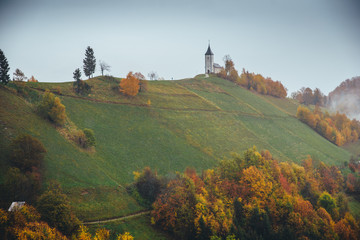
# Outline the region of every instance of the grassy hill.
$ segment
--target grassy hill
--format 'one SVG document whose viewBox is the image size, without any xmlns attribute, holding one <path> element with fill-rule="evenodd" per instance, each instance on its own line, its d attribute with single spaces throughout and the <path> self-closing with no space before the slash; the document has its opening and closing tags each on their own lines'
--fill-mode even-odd
<svg viewBox="0 0 360 240">
<path fill-rule="evenodd" d="M 214 77 L 206 78 L 202 75 L 195 78 L 176 81 L 148 81 L 148 90 L 132 98 L 121 96 L 116 89 L 120 79 L 101 77 L 91 79 L 87 81 L 93 88 L 90 96 L 77 96 L 72 89 L 72 83 L 27 83 L 38 92 L 47 88 L 59 93 L 70 119 L 80 128 L 90 128 L 94 130 L 97 143 L 95 152 L 83 151 L 64 139 L 51 124 L 43 120 L 35 114 L 33 105 L 9 91 L 0 88 L 0 151 L 1 169 L 5 169 L 8 142 L 19 133 L 26 132 L 40 139 L 48 151 L 45 162 L 45 175 L 47 181 L 54 179 L 60 182 L 68 195 L 77 214 L 83 220 L 94 220 L 120 216 L 139 211 L 144 209 L 136 201 L 127 194 L 124 187 L 133 180 L 133 172 L 148 166 L 163 174 L 173 171 L 182 171 L 188 166 L 195 167 L 198 171 L 212 167 L 221 159 L 231 156 L 232 151 L 239 153 L 255 145 L 260 149 L 268 149 L 277 159 L 299 162 L 309 154 L 315 159 L 331 164 L 341 164 L 351 157 L 349 152 L 332 144 L 295 118 L 297 103 L 287 99 L 279 99 L 250 92 L 228 81 Z"/>
</svg>

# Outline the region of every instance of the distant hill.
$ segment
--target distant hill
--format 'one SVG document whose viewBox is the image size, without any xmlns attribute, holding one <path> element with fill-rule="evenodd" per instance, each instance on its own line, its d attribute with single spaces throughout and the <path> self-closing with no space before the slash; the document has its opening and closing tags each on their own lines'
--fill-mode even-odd
<svg viewBox="0 0 360 240">
<path fill-rule="evenodd" d="M 360 75 L 359 77 L 355 77 L 350 80 L 350 78 L 342 82 L 336 89 L 329 93 L 328 100 L 328 107 L 330 110 L 335 112 L 338 111 L 341 113 L 345 113 L 349 118 L 355 118 L 360 121 Z"/>
<path fill-rule="evenodd" d="M 189 165 L 199 171 L 215 166 L 219 160 L 230 156 L 232 152 L 240 153 L 256 144 L 258 150 L 268 149 L 276 159 L 298 162 L 310 155 L 316 160 L 339 165 L 349 160 L 351 154 L 347 150 L 337 147 L 319 135 L 309 127 L 295 118 L 297 102 L 289 99 L 282 99 L 257 94 L 240 87 L 231 82 L 212 76 L 206 79 L 203 74 L 193 78 L 176 81 L 148 81 L 147 91 L 140 92 L 138 96 L 131 98 L 120 95 L 117 90 L 120 79 L 114 78 L 98 77 L 85 81 L 93 87 L 90 96 L 77 96 L 72 89 L 72 83 L 25 83 L 41 95 L 44 89 L 49 89 L 59 95 L 69 117 L 81 129 L 88 128 L 93 129 L 96 137 L 96 152 L 82 151 L 62 137 L 52 125 L 35 114 L 34 106 L 9 90 L 0 88 L 0 156 L 1 176 L 6 168 L 6 158 L 9 144 L 14 137 L 23 132 L 29 133 L 42 141 L 48 151 L 45 160 L 45 175 L 46 181 L 53 179 L 60 182 L 71 201 L 77 214 L 81 220 L 94 220 L 120 216 L 144 210 L 125 190 L 126 185 L 133 181 L 133 171 L 138 171 L 148 166 L 163 174 L 173 171 L 183 171 Z"/>
</svg>

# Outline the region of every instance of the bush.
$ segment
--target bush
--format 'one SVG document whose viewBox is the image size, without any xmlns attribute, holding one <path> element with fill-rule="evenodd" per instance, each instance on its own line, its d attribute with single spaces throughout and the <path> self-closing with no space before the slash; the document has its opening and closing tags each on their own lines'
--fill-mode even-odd
<svg viewBox="0 0 360 240">
<path fill-rule="evenodd" d="M 37 139 L 27 134 L 24 134 L 17 137 L 11 144 L 11 164 L 24 172 L 27 171 L 32 170 L 33 167 L 39 168 L 44 158 L 44 153 L 46 153 L 46 150 L 42 143 Z"/>
<path fill-rule="evenodd" d="M 83 131 L 81 130 L 75 130 L 75 131 L 72 136 L 73 137 L 73 141 L 78 145 L 83 148 L 87 147 L 86 146 L 86 137 Z"/>
<path fill-rule="evenodd" d="M 83 131 L 85 135 L 86 139 L 86 147 L 90 147 L 95 146 L 96 142 L 94 134 L 94 131 L 91 129 L 87 129 L 86 127 Z"/>
<path fill-rule="evenodd" d="M 58 97 L 54 97 L 56 96 L 48 90 L 46 90 L 41 102 L 40 103 L 38 107 L 38 111 L 41 116 L 48 119 L 56 124 L 61 126 L 64 125 L 66 118 L 65 106 L 63 105 Z"/>
<path fill-rule="evenodd" d="M 43 193 L 39 198 L 37 202 L 37 208 L 40 214 L 41 214 L 42 220 L 47 222 L 50 226 L 55 227 L 61 231 L 65 235 L 69 236 L 77 231 L 79 227 L 80 222 L 71 210 L 71 207 L 68 200 L 66 195 L 62 191 L 60 185 L 56 183 L 51 183 L 46 192 Z"/>
</svg>

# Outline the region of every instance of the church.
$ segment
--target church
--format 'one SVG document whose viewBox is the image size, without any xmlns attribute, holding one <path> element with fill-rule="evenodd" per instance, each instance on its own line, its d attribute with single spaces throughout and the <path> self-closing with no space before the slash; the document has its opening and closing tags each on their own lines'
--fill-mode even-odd
<svg viewBox="0 0 360 240">
<path fill-rule="evenodd" d="M 211 50 L 210 45 L 209 43 L 208 48 L 205 54 L 205 73 L 208 74 L 214 73 L 216 74 L 220 72 L 222 68 L 219 64 L 215 63 L 214 62 L 214 55 L 212 51 Z"/>
</svg>

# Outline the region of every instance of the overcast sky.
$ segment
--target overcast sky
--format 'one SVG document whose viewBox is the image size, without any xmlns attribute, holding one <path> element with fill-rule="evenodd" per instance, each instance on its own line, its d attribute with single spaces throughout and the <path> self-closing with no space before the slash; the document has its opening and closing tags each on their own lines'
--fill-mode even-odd
<svg viewBox="0 0 360 240">
<path fill-rule="evenodd" d="M 90 46 L 94 49 L 96 60 L 102 60 L 111 65 L 111 75 L 123 77 L 130 71 L 140 71 L 146 76 L 151 71 L 156 71 L 158 75 L 167 79 L 179 79 L 191 77 L 204 72 L 204 57 L 209 39 L 216 62 L 223 65 L 223 55 L 230 54 L 239 72 L 244 68 L 251 72 L 259 73 L 282 82 L 289 90 L 289 94 L 303 86 L 314 88 L 318 87 L 326 94 L 345 79 L 360 75 L 360 1 L 354 0 L 223 0 L 121 0 L 117 1 L 91 0 L 0 0 L 0 48 L 4 51 L 11 68 L 11 74 L 18 67 L 29 77 L 33 74 L 39 81 L 54 82 L 72 81 L 73 72 L 78 66 L 81 70 L 86 47 Z M 99 67 L 95 75 L 100 75 Z"/>
</svg>

